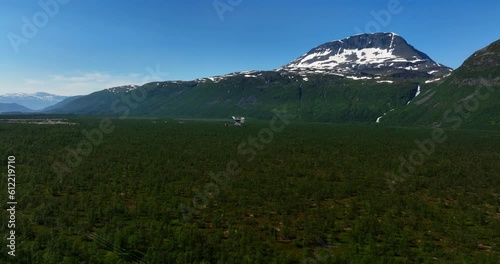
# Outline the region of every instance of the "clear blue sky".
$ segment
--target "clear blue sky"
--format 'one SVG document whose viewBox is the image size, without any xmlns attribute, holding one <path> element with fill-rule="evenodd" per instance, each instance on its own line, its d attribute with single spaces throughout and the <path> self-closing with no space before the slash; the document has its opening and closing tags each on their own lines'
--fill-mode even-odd
<svg viewBox="0 0 500 264">
<path fill-rule="evenodd" d="M 270 70 L 285 64 L 318 45 L 328 41 L 339 39 L 364 31 L 396 32 L 417 48 L 438 62 L 456 68 L 473 52 L 500 38 L 500 1 L 491 1 L 400 0 L 389 21 L 384 17 L 378 23 L 372 14 L 378 11 L 387 14 L 389 4 L 398 0 L 316 0 L 312 1 L 210 0 L 40 0 L 49 3 L 59 2 L 57 10 L 53 8 L 46 12 L 37 1 L 0 0 L 0 59 L 0 93 L 45 91 L 65 95 L 85 94 L 113 86 L 128 84 L 138 84 L 155 79 L 166 80 L 188 80 L 246 70 Z M 28 30 L 23 31 L 26 20 L 35 24 L 36 34 Z M 218 3 L 221 10 L 227 5 L 228 9 L 220 17 L 213 3 Z M 161 71 L 148 79 L 148 67 Z"/>
</svg>

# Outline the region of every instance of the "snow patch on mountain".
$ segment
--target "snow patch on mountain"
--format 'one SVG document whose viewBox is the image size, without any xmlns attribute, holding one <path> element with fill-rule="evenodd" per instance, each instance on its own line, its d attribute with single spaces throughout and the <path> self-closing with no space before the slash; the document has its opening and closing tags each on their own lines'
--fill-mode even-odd
<svg viewBox="0 0 500 264">
<path fill-rule="evenodd" d="M 426 75 L 440 77 L 449 72 L 452 69 L 435 62 L 425 54 L 417 50 L 406 42 L 402 37 L 394 33 L 375 33 L 373 34 L 361 34 L 349 37 L 345 39 L 329 42 L 321 45 L 311 50 L 290 63 L 275 70 L 280 71 L 304 72 L 309 73 L 332 73 L 353 76 L 363 73 L 381 74 L 386 76 L 398 73 L 412 71 L 420 72 L 421 75 Z"/>
<path fill-rule="evenodd" d="M 297 62 L 289 64 L 288 67 L 295 68 L 314 68 L 331 69 L 336 67 L 345 63 L 351 63 L 360 65 L 375 64 L 383 65 L 387 62 L 391 62 L 394 60 L 400 61 L 402 60 L 393 54 L 393 50 L 387 50 L 375 48 L 366 48 L 364 49 L 351 49 L 339 50 L 336 54 L 331 55 L 333 51 L 329 49 L 322 52 L 309 54 L 305 56 Z"/>
<path fill-rule="evenodd" d="M 263 74 L 259 71 L 253 70 L 249 71 L 245 71 L 230 73 L 225 75 L 215 76 L 205 78 L 201 78 L 194 80 L 197 82 L 206 83 L 204 82 L 211 81 L 217 83 L 230 77 L 238 76 L 242 76 L 246 78 L 257 78 Z"/>
<path fill-rule="evenodd" d="M 138 85 L 126 85 L 124 86 L 114 87 L 106 89 L 107 90 L 111 92 L 117 94 L 117 93 L 128 92 L 136 89 L 140 86 Z"/>
</svg>

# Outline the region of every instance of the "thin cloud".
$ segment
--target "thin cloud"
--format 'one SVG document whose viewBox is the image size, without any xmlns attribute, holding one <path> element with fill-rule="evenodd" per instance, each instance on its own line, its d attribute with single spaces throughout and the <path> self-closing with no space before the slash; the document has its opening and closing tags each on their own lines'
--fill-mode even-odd
<svg viewBox="0 0 500 264">
<path fill-rule="evenodd" d="M 68 75 L 53 75 L 49 76 L 47 83 L 51 83 L 54 88 L 60 93 L 76 95 L 77 94 L 88 94 L 100 90 L 113 87 L 125 85 L 141 85 L 143 80 L 142 76 L 139 74 L 117 75 L 101 72 L 88 72 L 86 73 L 80 73 Z"/>
<path fill-rule="evenodd" d="M 113 76 L 105 73 L 93 72 L 91 73 L 86 73 L 78 75 L 69 76 L 59 75 L 52 75 L 51 78 L 53 81 L 60 82 L 102 82 L 114 78 Z"/>
<path fill-rule="evenodd" d="M 158 67 L 150 67 L 146 68 L 143 74 L 138 73 L 114 74 L 96 71 L 82 72 L 78 71 L 64 74 L 55 74 L 34 78 L 24 79 L 20 82 L 5 82 L 0 85 L 0 94 L 6 93 L 13 90 L 26 93 L 45 92 L 60 95 L 83 95 L 109 88 L 126 85 L 141 85 L 148 82 L 157 81 L 165 81 L 169 74 L 163 71 Z M 15 86 L 15 89 L 10 88 Z"/>
<path fill-rule="evenodd" d="M 44 80 L 30 79 L 26 79 L 25 82 L 26 85 L 41 85 L 45 84 L 45 81 Z"/>
</svg>

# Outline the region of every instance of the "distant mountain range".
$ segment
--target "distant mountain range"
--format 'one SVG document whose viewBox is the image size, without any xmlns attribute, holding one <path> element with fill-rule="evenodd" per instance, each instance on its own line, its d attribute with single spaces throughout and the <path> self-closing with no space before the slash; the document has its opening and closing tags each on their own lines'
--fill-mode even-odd
<svg viewBox="0 0 500 264">
<path fill-rule="evenodd" d="M 169 81 L 148 83 L 141 86 L 125 86 L 110 88 L 84 96 L 68 98 L 45 110 L 46 113 L 95 115 L 121 115 L 125 111 L 130 115 L 199 118 L 225 118 L 235 115 L 253 118 L 271 118 L 273 109 L 280 108 L 296 115 L 299 120 L 327 122 L 361 122 L 397 125 L 450 126 L 452 122 L 443 121 L 443 113 L 472 97 L 471 93 L 486 81 L 493 85 L 498 85 L 500 73 L 500 54 L 498 41 L 472 55 L 460 68 L 455 71 L 435 61 L 409 44 L 400 36 L 394 33 L 358 34 L 345 39 L 322 44 L 280 68 L 269 71 L 246 71 L 188 81 Z M 484 101 L 464 124 L 472 127 L 482 124 L 500 127 L 500 98 L 493 94 L 490 100 Z M 137 94 L 145 95 L 139 103 L 133 101 Z"/>
<path fill-rule="evenodd" d="M 34 110 L 28 108 L 18 104 L 14 103 L 0 103 L 0 113 L 27 113 L 34 112 Z"/>
<path fill-rule="evenodd" d="M 5 103 L 10 104 L 14 103 L 26 107 L 29 111 L 38 110 L 42 110 L 43 108 L 51 106 L 67 98 L 67 96 L 63 96 L 46 93 L 42 92 L 29 94 L 25 93 L 15 93 L 0 95 L 0 103 Z"/>
</svg>

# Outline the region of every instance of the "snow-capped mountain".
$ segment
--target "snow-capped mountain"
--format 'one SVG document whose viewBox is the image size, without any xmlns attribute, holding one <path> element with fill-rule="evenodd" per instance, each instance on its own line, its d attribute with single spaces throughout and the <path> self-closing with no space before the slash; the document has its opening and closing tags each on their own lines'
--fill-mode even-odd
<svg viewBox="0 0 500 264">
<path fill-rule="evenodd" d="M 372 34 L 364 34 L 356 35 L 340 40 L 329 42 L 321 45 L 313 49 L 292 62 L 281 67 L 277 71 L 287 71 L 303 73 L 319 73 L 348 75 L 360 75 L 369 74 L 396 77 L 423 77 L 427 78 L 440 77 L 450 73 L 452 69 L 436 62 L 432 60 L 429 56 L 410 45 L 400 36 L 394 33 L 376 33 Z"/>
<path fill-rule="evenodd" d="M 108 91 L 116 94 L 117 93 L 127 92 L 133 90 L 137 89 L 140 86 L 138 85 L 125 85 L 123 86 L 116 87 L 105 89 Z"/>
<path fill-rule="evenodd" d="M 40 110 L 46 107 L 51 106 L 67 98 L 67 96 L 63 96 L 46 93 L 42 92 L 30 94 L 24 93 L 15 93 L 0 95 L 0 103 L 15 103 L 33 110 Z"/>
</svg>

